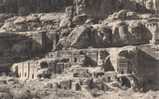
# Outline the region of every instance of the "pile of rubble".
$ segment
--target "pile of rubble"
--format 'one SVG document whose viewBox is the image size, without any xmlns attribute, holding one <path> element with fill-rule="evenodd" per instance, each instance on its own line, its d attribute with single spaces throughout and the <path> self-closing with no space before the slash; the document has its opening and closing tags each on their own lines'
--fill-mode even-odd
<svg viewBox="0 0 159 99">
<path fill-rule="evenodd" d="M 50 30 L 57 29 L 59 24 L 60 18 L 62 15 L 62 13 L 50 13 L 44 14 L 44 13 L 42 14 L 31 14 L 27 16 L 16 16 L 9 18 L 6 20 L 5 21 L 1 27 L 1 31 L 21 32 L 28 31 L 33 31 L 46 30 Z"/>
</svg>

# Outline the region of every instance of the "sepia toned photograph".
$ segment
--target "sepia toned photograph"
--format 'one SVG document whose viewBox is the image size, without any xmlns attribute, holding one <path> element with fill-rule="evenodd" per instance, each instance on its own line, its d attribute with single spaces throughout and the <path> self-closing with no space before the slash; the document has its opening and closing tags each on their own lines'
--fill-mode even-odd
<svg viewBox="0 0 159 99">
<path fill-rule="evenodd" d="M 0 99 L 159 99 L 159 0 L 0 0 Z"/>
</svg>

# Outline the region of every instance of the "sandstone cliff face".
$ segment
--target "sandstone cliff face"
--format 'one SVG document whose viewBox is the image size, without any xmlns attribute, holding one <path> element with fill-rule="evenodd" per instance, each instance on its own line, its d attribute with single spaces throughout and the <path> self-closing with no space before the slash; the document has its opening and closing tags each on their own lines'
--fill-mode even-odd
<svg viewBox="0 0 159 99">
<path fill-rule="evenodd" d="M 75 67 L 70 65 L 81 65 L 82 68 L 87 67 L 93 67 L 92 70 L 80 73 L 76 72 L 75 76 L 84 77 L 89 77 L 90 79 L 91 74 L 100 73 L 99 76 L 105 75 L 106 71 L 112 71 L 119 74 L 129 74 L 134 76 L 137 67 L 139 74 L 137 74 L 139 80 L 150 80 L 150 83 L 154 79 L 158 79 L 159 77 L 152 78 L 158 73 L 158 64 L 159 62 L 155 60 L 151 61 L 149 57 L 143 55 L 150 54 L 152 50 L 143 54 L 138 55 L 138 51 L 137 47 L 141 45 L 150 45 L 149 41 L 152 40 L 152 33 L 148 29 L 148 27 L 154 30 L 154 34 L 159 32 L 153 28 L 156 28 L 155 24 L 146 25 L 147 20 L 153 20 L 152 13 L 147 16 L 140 13 L 147 12 L 152 12 L 156 10 L 156 5 L 149 0 L 140 0 L 141 2 L 138 0 L 11 0 L 0 0 L 0 13 L 2 12 L 6 14 L 4 14 L 0 14 L 0 31 L 6 31 L 0 34 L 0 66 L 11 66 L 10 64 L 17 62 L 24 61 L 23 66 L 19 63 L 14 67 L 19 67 L 18 64 L 24 68 L 19 70 L 21 72 L 17 74 L 17 77 L 23 78 L 27 80 L 34 79 L 37 73 L 40 78 L 48 78 L 52 75 L 55 76 L 50 72 L 60 73 L 64 72 L 64 75 L 55 75 L 56 76 L 64 76 L 71 77 L 64 70 L 70 68 L 69 73 Z M 89 87 L 94 90 L 105 91 L 108 89 L 102 88 L 103 81 L 98 82 L 96 78 L 92 79 L 93 83 L 91 87 L 90 84 L 85 84 Z M 44 60 L 44 67 L 38 68 L 38 70 L 34 69 L 39 66 L 34 59 L 41 58 L 42 57 L 47 60 Z M 26 91 L 18 92 L 18 89 L 15 93 L 19 93 L 16 98 L 20 99 Z M 55 58 L 55 64 L 51 62 L 46 64 L 46 61 Z M 63 11 L 59 13 L 56 12 L 52 13 L 47 13 L 51 11 Z M 154 65 L 155 68 L 149 69 L 151 65 Z M 66 6 L 70 6 L 65 10 L 65 15 L 64 13 L 64 9 Z M 7 14 L 6 13 L 16 13 L 13 15 Z M 0 69 L 0 73 L 5 71 L 2 69 Z M 54 67 L 50 70 L 49 65 Z M 35 14 L 30 14 L 30 13 L 38 12 Z M 31 59 L 34 61 L 25 61 Z M 85 83 L 85 80 L 79 83 Z M 124 84 L 124 80 L 120 82 Z M 65 85 L 62 89 L 66 89 Z M 105 72 L 101 71 L 103 68 Z M 28 74 L 24 75 L 26 71 Z M 114 77 L 116 82 L 116 76 L 114 76 Z M 18 70 L 14 69 L 17 73 Z M 157 18 L 156 21 L 159 21 Z M 159 83 L 157 80 L 156 83 Z M 33 69 L 33 71 L 29 71 Z M 85 71 L 84 69 L 81 71 Z M 20 16 L 16 15 L 19 14 Z"/>
<path fill-rule="evenodd" d="M 25 56 L 26 55 L 30 53 L 32 51 L 33 43 L 38 43 L 32 40 L 28 37 L 23 35 L 19 35 L 14 33 L 0 33 L 0 39 L 1 39 L 0 41 L 1 45 L 0 50 L 1 56 L 4 56 L 5 57 L 9 55 L 17 54 L 21 55 L 20 54 Z M 37 51 L 41 49 L 39 44 L 35 44 L 40 47 L 38 48 L 33 48 Z"/>
<path fill-rule="evenodd" d="M 15 32 L 10 33 L 6 32 L 0 33 L 0 45 L 1 43 L 0 50 L 0 66 L 10 66 L 9 64 L 16 62 L 23 61 L 37 56 L 39 57 L 43 56 L 46 51 L 50 51 L 50 49 L 49 47 L 51 47 L 52 43 L 47 36 L 48 35 L 41 34 L 44 32 L 37 32 L 37 31 L 35 32 L 19 33 L 19 34 Z M 46 48 L 47 46 L 47 49 L 44 48 Z"/>
<path fill-rule="evenodd" d="M 32 12 L 47 12 L 60 10 L 64 10 L 64 7 L 70 5 L 72 0 L 0 0 L 0 13 L 13 13 L 26 14 Z"/>
<path fill-rule="evenodd" d="M 116 23 L 111 27 L 106 26 L 108 25 L 103 25 L 101 24 L 96 28 L 92 26 L 87 24 L 74 28 L 72 32 L 67 36 L 60 39 L 59 44 L 62 45 L 63 48 L 71 48 L 69 47 L 80 49 L 92 47 L 95 48 L 104 48 L 121 46 L 130 45 L 147 44 L 148 44 L 151 39 L 152 39 L 152 35 L 151 33 L 142 23 L 135 21 L 134 23 L 130 23 L 122 22 L 116 24 Z"/>
<path fill-rule="evenodd" d="M 144 12 L 148 12 L 148 8 L 147 10 L 146 7 L 144 5 L 140 5 L 140 3 L 138 3 L 134 0 L 75 0 L 76 9 L 76 13 L 79 14 L 84 13 L 88 15 L 89 17 L 93 17 L 100 18 L 106 17 L 116 11 L 118 11 L 123 9 L 132 10 L 130 11 Z"/>
<path fill-rule="evenodd" d="M 159 10 L 158 5 L 159 5 L 158 1 L 154 0 L 155 1 L 147 0 L 149 1 L 139 0 L 141 1 L 137 0 L 0 0 L 0 13 L 19 13 L 20 15 L 24 15 L 33 12 L 43 12 L 60 11 L 64 11 L 64 8 L 73 4 L 73 2 L 76 9 L 76 11 L 79 15 L 82 12 L 86 13 L 91 16 L 99 17 L 103 17 L 108 15 L 115 11 L 117 11 L 123 9 L 128 9 L 134 11 L 142 12 L 146 12 L 148 10 L 153 11 L 157 11 Z"/>
</svg>

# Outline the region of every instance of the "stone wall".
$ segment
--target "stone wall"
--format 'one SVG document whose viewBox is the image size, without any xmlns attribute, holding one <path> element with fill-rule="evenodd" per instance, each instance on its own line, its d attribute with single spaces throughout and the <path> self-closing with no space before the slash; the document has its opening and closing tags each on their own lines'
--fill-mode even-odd
<svg viewBox="0 0 159 99">
<path fill-rule="evenodd" d="M 140 49 L 138 53 L 138 65 L 136 69 L 137 70 L 136 74 L 137 74 L 136 78 L 137 77 L 144 88 L 159 89 L 158 84 L 159 86 L 158 78 L 159 80 L 159 72 L 158 74 L 159 67 L 158 62 L 159 64 L 159 57 L 158 59 L 159 53 L 158 51 L 159 47 L 157 46 L 153 47 L 153 45 L 142 45 L 138 47 Z"/>
<path fill-rule="evenodd" d="M 56 55 L 54 55 L 55 58 L 59 57 L 57 58 L 63 57 L 64 58 L 68 58 L 70 63 L 73 65 L 82 65 L 86 57 L 86 56 L 90 58 L 91 60 L 95 62 L 96 65 L 100 65 L 98 64 L 100 60 L 99 57 L 100 59 L 100 52 L 104 50 L 105 51 L 107 51 L 107 49 L 91 49 L 93 50 L 87 49 L 89 50 L 85 49 L 80 49 L 82 50 L 67 50 L 57 51 Z"/>
<path fill-rule="evenodd" d="M 14 71 L 14 73 L 18 74 L 16 75 L 19 79 L 23 81 L 28 80 L 33 80 L 37 79 L 38 64 L 38 62 L 30 61 L 26 61 L 28 62 L 23 62 L 15 64 L 12 66 L 12 71 Z"/>
</svg>

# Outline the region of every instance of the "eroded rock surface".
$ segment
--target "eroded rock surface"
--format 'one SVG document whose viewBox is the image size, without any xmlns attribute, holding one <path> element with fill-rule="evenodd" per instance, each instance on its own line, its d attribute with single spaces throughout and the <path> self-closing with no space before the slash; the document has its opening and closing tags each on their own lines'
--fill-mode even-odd
<svg viewBox="0 0 159 99">
<path fill-rule="evenodd" d="M 9 99 L 50 99 L 54 98 L 58 99 L 73 98 L 79 99 L 110 98 L 110 96 L 116 98 L 128 98 L 137 99 L 154 98 L 149 96 L 159 97 L 153 93 L 147 93 L 148 95 L 141 94 L 140 91 L 145 92 L 149 90 L 158 90 L 159 81 L 158 83 L 158 66 L 159 60 L 158 56 L 159 32 L 158 4 L 159 4 L 157 0 L 137 0 L 60 0 L 19 0 L 14 0 L 10 1 L 6 0 L 0 1 L 0 11 L 5 13 L 0 15 L 0 77 L 0 98 Z M 5 76 L 12 76 L 9 79 Z M 64 6 L 67 6 L 64 12 Z M 8 13 L 15 13 L 13 14 L 6 14 Z"/>
</svg>

